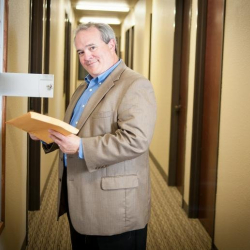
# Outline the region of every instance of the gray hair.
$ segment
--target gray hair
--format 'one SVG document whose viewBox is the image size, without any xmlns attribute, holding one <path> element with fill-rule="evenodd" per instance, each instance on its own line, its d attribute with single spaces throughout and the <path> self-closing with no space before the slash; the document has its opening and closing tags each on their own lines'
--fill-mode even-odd
<svg viewBox="0 0 250 250">
<path fill-rule="evenodd" d="M 108 24 L 104 23 L 98 23 L 88 22 L 90 23 L 82 24 L 78 25 L 78 26 L 74 32 L 74 42 L 76 37 L 76 36 L 80 31 L 90 29 L 88 28 L 94 27 L 98 29 L 100 31 L 102 40 L 107 44 L 108 44 L 111 39 L 114 39 L 115 43 L 115 51 L 117 54 L 117 44 L 116 37 L 114 31 Z"/>
</svg>

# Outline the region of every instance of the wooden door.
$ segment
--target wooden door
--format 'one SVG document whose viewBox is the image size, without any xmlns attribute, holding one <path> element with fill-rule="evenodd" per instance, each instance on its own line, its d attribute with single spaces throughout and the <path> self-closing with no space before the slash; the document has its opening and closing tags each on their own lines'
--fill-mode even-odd
<svg viewBox="0 0 250 250">
<path fill-rule="evenodd" d="M 134 26 L 131 27 L 131 28 L 127 30 L 125 36 L 126 34 L 125 47 L 125 63 L 129 68 L 133 69 L 133 62 L 134 46 Z"/>
<path fill-rule="evenodd" d="M 44 0 L 34 1 L 36 0 L 30 0 L 31 11 L 30 14 L 30 40 L 29 69 L 29 73 L 42 73 L 42 65 L 43 33 L 43 6 Z M 28 210 L 32 211 L 40 209 L 40 157 L 40 142 L 32 140 L 28 135 L 28 177 Z M 28 109 L 36 112 L 41 113 L 41 98 L 36 98 L 32 97 L 28 99 Z"/>
<path fill-rule="evenodd" d="M 219 134 L 220 105 L 221 83 L 222 58 L 224 17 L 224 0 L 208 0 L 207 29 L 205 66 L 203 111 L 202 128 L 201 155 L 200 178 L 199 213 L 198 217 L 211 236 L 213 235 L 214 225 L 216 190 L 217 169 Z"/>
<path fill-rule="evenodd" d="M 49 73 L 49 59 L 50 23 L 50 0 L 30 0 L 31 11 L 30 12 L 30 40 L 29 69 L 29 73 Z M 40 210 L 40 161 L 41 157 L 40 152 L 41 143 L 38 141 L 31 140 L 29 136 L 28 137 L 28 181 L 28 200 L 27 202 L 29 211 Z M 41 113 L 42 111 L 42 99 L 33 97 L 28 99 L 28 109 L 36 112 Z M 43 110 L 46 114 L 48 111 L 48 101 L 44 97 L 43 104 Z"/>
<path fill-rule="evenodd" d="M 64 85 L 65 103 L 65 110 L 66 110 L 70 101 L 70 79 L 71 59 L 70 61 L 71 55 L 71 25 L 68 14 L 66 12 L 65 15 L 65 33 L 64 52 Z"/>
<path fill-rule="evenodd" d="M 199 0 L 198 22 L 197 45 L 197 53 L 196 58 L 197 62 L 196 67 L 195 94 L 194 109 L 193 144 L 192 148 L 190 192 L 190 217 L 198 217 L 201 222 L 211 237 L 213 238 L 214 228 L 215 208 L 217 176 L 218 147 L 219 143 L 220 98 L 221 88 L 223 39 L 224 23 L 225 0 L 209 0 L 207 1 Z"/>
<path fill-rule="evenodd" d="M 190 29 L 191 17 L 190 13 L 191 9 L 191 0 L 176 0 L 176 25 L 175 36 L 174 59 L 173 79 L 172 98 L 172 108 L 171 127 L 170 150 L 169 179 L 167 184 L 176 186 L 181 194 L 183 194 L 185 159 L 184 161 L 185 155 L 186 127 L 187 107 L 187 97 L 188 81 L 189 61 Z"/>
</svg>

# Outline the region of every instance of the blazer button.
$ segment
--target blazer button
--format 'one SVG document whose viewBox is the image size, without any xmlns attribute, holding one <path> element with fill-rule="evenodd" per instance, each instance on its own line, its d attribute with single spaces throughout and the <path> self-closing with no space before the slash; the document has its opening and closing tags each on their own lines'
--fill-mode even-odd
<svg viewBox="0 0 250 250">
<path fill-rule="evenodd" d="M 59 179 L 60 183 L 62 180 L 60 177 Z"/>
</svg>

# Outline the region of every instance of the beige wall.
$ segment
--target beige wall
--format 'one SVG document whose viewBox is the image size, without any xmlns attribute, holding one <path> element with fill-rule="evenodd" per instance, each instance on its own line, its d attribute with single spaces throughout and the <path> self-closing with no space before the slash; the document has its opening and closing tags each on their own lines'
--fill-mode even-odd
<svg viewBox="0 0 250 250">
<path fill-rule="evenodd" d="M 150 27 L 150 14 L 152 10 L 152 0 L 139 0 L 136 5 L 134 9 L 132 9 L 124 21 L 121 28 L 121 49 L 122 59 L 125 60 L 124 55 L 125 57 L 125 34 L 128 29 L 134 26 L 134 70 L 145 76 L 146 78 L 148 77 L 149 61 L 149 49 Z"/>
<path fill-rule="evenodd" d="M 154 137 L 151 146 L 151 151 L 168 176 L 169 158 L 170 132 L 171 112 L 170 114 L 172 94 L 172 81 L 173 59 L 174 40 L 175 8 L 175 1 L 169 1 L 153 0 L 153 24 L 152 43 L 151 78 L 155 89 L 158 106 L 157 122 Z M 194 84 L 195 62 L 196 39 L 197 29 L 197 0 L 193 0 L 192 3 L 190 30 L 190 46 L 189 69 L 187 114 L 186 135 L 185 169 L 184 184 L 184 191 L 183 198 L 188 205 L 189 199 L 189 195 L 191 160 L 192 127 L 193 111 Z"/>
<path fill-rule="evenodd" d="M 152 15 L 153 20 L 152 25 L 152 45 L 151 68 L 151 78 L 155 91 L 158 109 L 157 112 L 157 120 L 154 135 L 151 146 L 151 152 L 168 175 L 169 153 L 170 130 L 171 106 L 172 80 L 173 58 L 174 25 L 175 21 L 175 1 L 173 0 L 164 1 L 160 0 L 153 0 Z"/>
<path fill-rule="evenodd" d="M 73 13 L 68 0 L 53 0 L 51 1 L 50 42 L 50 66 L 49 73 L 54 75 L 54 97 L 49 99 L 49 115 L 59 119 L 63 119 L 65 111 L 65 95 L 63 91 L 64 69 L 64 27 L 65 13 L 67 13 L 69 17 L 73 30 L 75 26 L 75 21 Z M 51 168 L 53 164 L 57 164 L 57 152 L 45 155 L 41 148 L 41 192 L 42 192 L 46 183 L 47 178 L 50 172 Z M 70 97 L 75 89 L 76 73 L 76 54 L 75 50 L 73 46 L 73 35 L 72 33 L 71 50 L 71 74 Z"/>
<path fill-rule="evenodd" d="M 121 33 L 121 25 L 110 25 L 114 31 L 117 37 L 120 37 Z"/>
<path fill-rule="evenodd" d="M 149 61 L 149 49 L 150 27 L 150 21 L 151 5 L 151 1 L 145 1 L 140 0 L 136 5 L 134 10 L 135 18 L 135 28 L 134 45 L 136 49 L 134 51 L 134 70 L 140 73 L 146 77 L 147 78 L 148 77 Z"/>
<path fill-rule="evenodd" d="M 6 177 L 5 181 L 6 185 L 5 202 L 5 227 L 0 237 L 0 249 L 20 249 L 24 241 L 26 233 L 26 191 L 27 169 L 27 135 L 20 130 L 7 126 L 6 135 Z M 21 5 L 19 0 L 9 1 L 9 15 L 8 46 L 8 72 L 28 73 L 28 56 L 29 46 L 28 42 L 29 36 L 29 0 L 22 0 Z M 23 113 L 27 112 L 27 98 L 21 97 L 7 97 L 7 120 L 15 117 Z"/>
<path fill-rule="evenodd" d="M 215 236 L 214 242 L 218 249 L 250 249 L 249 237 L 250 233 L 250 215 L 249 211 L 250 203 L 250 156 L 249 152 L 250 146 L 250 118 L 247 114 L 250 104 L 250 87 L 249 83 L 250 75 L 249 71 L 250 59 L 250 38 L 249 23 L 250 3 L 246 0 L 235 1 L 228 0 L 226 10 L 226 21 L 223 76 L 222 89 L 221 118 L 218 173 L 218 185 L 216 205 Z M 170 128 L 170 111 L 171 103 L 173 55 L 175 0 L 166 1 L 158 0 L 153 0 L 152 12 L 153 16 L 152 39 L 151 78 L 155 91 L 158 107 L 157 122 L 153 140 L 151 146 L 151 151 L 168 175 Z M 189 197 L 190 176 L 191 162 L 192 131 L 194 84 L 197 14 L 197 0 L 192 0 L 191 34 L 190 49 L 187 120 L 184 189 L 184 200 L 188 205 Z M 122 35 L 131 26 L 135 25 L 135 53 L 134 62 L 136 71 L 145 74 L 146 70 L 140 63 L 148 58 L 146 48 L 142 46 L 141 40 L 146 40 L 145 33 L 140 33 L 142 29 L 148 27 L 145 23 L 145 1 L 139 1 L 135 8 L 124 21 L 122 28 Z M 125 41 L 123 36 L 122 43 L 122 49 L 124 54 Z"/>
<path fill-rule="evenodd" d="M 166 172 L 168 172 L 168 163 L 170 123 L 171 92 L 172 86 L 172 72 L 173 50 L 174 26 L 174 20 L 175 0 L 167 1 L 156 0 L 150 1 L 140 0 L 124 21 L 122 28 L 122 32 L 123 36 L 121 42 L 121 48 L 123 56 L 125 52 L 125 34 L 126 30 L 134 25 L 135 27 L 134 69 L 146 77 L 148 77 L 149 59 L 149 31 L 150 13 L 152 13 L 152 30 L 151 63 L 151 81 L 154 87 L 156 96 L 158 109 L 157 114 L 157 121 L 153 140 L 151 146 L 151 151 L 157 159 Z"/>
<path fill-rule="evenodd" d="M 124 20 L 121 26 L 121 50 L 122 58 L 125 62 L 125 45 L 126 31 L 130 28 L 135 25 L 135 15 L 134 10 L 130 10 L 129 14 L 127 16 Z M 135 31 L 136 33 L 136 30 Z"/>
<path fill-rule="evenodd" d="M 65 100 L 63 92 L 64 63 L 64 29 L 65 9 L 64 0 L 51 0 L 51 8 L 50 31 L 50 64 L 49 73 L 54 75 L 54 97 L 49 99 L 49 115 L 58 119 L 62 119 L 64 114 L 65 106 L 64 104 Z M 57 152 L 45 155 L 42 149 L 41 150 L 41 192 L 42 192 L 53 163 L 57 158 L 56 156 Z"/>
<path fill-rule="evenodd" d="M 218 185 L 216 205 L 215 238 L 215 243 L 218 249 L 223 250 L 233 250 L 237 249 L 244 250 L 250 249 L 250 242 L 249 238 L 250 232 L 250 118 L 249 114 L 250 100 L 250 42 L 250 25 L 250 2 L 247 0 L 233 1 L 235 0 L 228 0 L 226 7 L 225 33 L 223 69 L 222 90 L 221 117 L 218 172 Z"/>
<path fill-rule="evenodd" d="M 20 249 L 25 240 L 26 232 L 26 198 L 27 170 L 27 134 L 17 129 L 7 126 L 6 137 L 6 176 L 5 227 L 0 237 L 0 249 Z M 61 119 L 63 118 L 65 109 L 64 102 L 63 86 L 64 40 L 64 16 L 66 11 L 69 14 L 73 29 L 75 26 L 75 20 L 68 0 L 51 0 L 51 26 L 50 49 L 50 74 L 54 74 L 55 86 L 53 98 L 49 99 L 49 115 Z M 29 39 L 29 0 L 13 0 L 9 1 L 8 54 L 8 72 L 17 72 L 28 73 Z M 15 117 L 27 112 L 27 98 L 21 97 L 7 97 L 7 120 Z M 48 176 L 52 166 L 57 163 L 57 154 L 53 153 L 46 155 L 41 151 L 41 193 L 43 190 Z M 72 45 L 71 57 L 71 95 L 75 89 L 76 71 L 76 55 Z"/>
</svg>

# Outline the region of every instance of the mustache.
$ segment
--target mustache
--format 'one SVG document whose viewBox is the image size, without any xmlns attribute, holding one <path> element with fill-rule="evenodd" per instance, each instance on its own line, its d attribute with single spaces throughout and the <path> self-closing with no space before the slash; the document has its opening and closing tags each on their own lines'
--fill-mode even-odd
<svg viewBox="0 0 250 250">
<path fill-rule="evenodd" d="M 85 63 L 86 65 L 90 65 L 98 61 L 96 60 L 86 60 Z"/>
</svg>

